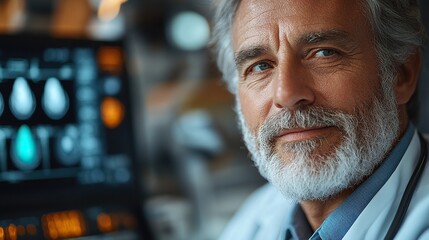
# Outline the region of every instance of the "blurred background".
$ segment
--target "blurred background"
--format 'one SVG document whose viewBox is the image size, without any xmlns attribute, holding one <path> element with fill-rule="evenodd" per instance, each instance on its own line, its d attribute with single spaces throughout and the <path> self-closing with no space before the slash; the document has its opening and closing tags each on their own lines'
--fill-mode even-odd
<svg viewBox="0 0 429 240">
<path fill-rule="evenodd" d="M 234 109 L 234 97 L 227 90 L 216 67 L 209 43 L 213 12 L 209 0 L 0 0 L 0 121 L 0 207 L 10 209 L 0 214 L 0 239 L 52 239 L 91 236 L 91 239 L 106 239 L 98 236 L 109 236 L 113 239 L 217 239 L 224 226 L 249 194 L 264 183 L 248 156 L 237 127 Z M 418 92 L 411 106 L 415 124 L 424 132 L 429 132 L 429 80 L 429 62 L 425 60 Z M 429 25 L 429 1 L 421 1 L 424 22 Z M 424 49 L 425 58 L 429 58 L 427 49 Z"/>
</svg>

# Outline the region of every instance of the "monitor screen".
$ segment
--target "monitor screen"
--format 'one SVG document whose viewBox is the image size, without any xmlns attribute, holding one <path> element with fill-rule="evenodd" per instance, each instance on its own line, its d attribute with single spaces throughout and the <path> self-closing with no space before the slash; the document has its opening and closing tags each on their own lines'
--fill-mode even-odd
<svg viewBox="0 0 429 240">
<path fill-rule="evenodd" d="M 100 234 L 126 234 L 142 240 L 140 209 L 141 200 L 139 182 L 139 168 L 133 153 L 134 143 L 132 133 L 130 95 L 125 60 L 124 48 L 121 42 L 104 42 L 85 40 L 76 40 L 29 36 L 0 36 L 0 189 L 2 193 L 0 199 L 0 231 L 10 235 L 20 229 L 22 236 L 38 239 L 42 236 L 47 239 L 83 237 Z"/>
</svg>

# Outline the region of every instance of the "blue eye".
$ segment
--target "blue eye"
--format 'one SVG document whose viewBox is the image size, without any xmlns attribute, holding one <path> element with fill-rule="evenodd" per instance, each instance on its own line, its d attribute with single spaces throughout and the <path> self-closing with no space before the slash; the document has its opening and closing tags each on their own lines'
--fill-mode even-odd
<svg viewBox="0 0 429 240">
<path fill-rule="evenodd" d="M 265 62 L 261 62 L 256 64 L 251 68 L 252 73 L 253 72 L 261 72 L 271 68 L 271 65 L 269 63 Z"/>
<path fill-rule="evenodd" d="M 327 57 L 335 55 L 337 53 L 336 50 L 332 49 L 322 49 L 318 51 L 317 51 L 315 55 L 317 57 Z"/>
</svg>

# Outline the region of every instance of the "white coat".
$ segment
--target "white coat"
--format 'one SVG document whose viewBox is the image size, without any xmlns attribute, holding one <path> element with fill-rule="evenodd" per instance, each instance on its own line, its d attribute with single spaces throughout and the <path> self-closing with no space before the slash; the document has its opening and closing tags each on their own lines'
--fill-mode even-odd
<svg viewBox="0 0 429 240">
<path fill-rule="evenodd" d="M 295 203 L 285 198 L 272 186 L 268 184 L 258 190 L 249 198 L 227 226 L 219 240 L 284 240 L 287 224 L 290 220 Z M 407 184 L 419 160 L 420 152 L 420 141 L 416 131 L 411 141 L 398 166 L 388 180 L 376 194 L 359 216 L 346 234 L 343 239 L 370 240 L 383 239 L 393 219 Z M 426 166 L 413 197 L 409 207 L 404 221 L 395 238 L 400 240 L 429 239 L 429 166 Z"/>
</svg>

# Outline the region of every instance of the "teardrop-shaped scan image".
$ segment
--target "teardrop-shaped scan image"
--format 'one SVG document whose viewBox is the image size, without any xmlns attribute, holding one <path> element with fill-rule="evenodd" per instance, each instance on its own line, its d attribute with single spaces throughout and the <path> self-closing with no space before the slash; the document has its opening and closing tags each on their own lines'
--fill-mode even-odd
<svg viewBox="0 0 429 240">
<path fill-rule="evenodd" d="M 12 159 L 15 165 L 18 169 L 25 170 L 31 170 L 37 168 L 40 162 L 40 155 L 38 147 L 37 141 L 31 130 L 29 126 L 23 124 L 18 130 L 16 134 L 15 138 L 12 142 L 11 148 L 11 153 Z"/>
<path fill-rule="evenodd" d="M 11 95 L 9 101 L 10 109 L 12 113 L 16 118 L 20 120 L 24 120 L 29 119 L 34 112 L 36 105 L 35 97 L 26 79 L 22 77 L 17 77 L 13 85 Z"/>
<path fill-rule="evenodd" d="M 57 78 L 52 77 L 47 80 L 45 84 L 42 99 L 42 105 L 43 109 L 48 117 L 55 120 L 61 119 L 66 114 L 69 109 L 69 100 L 68 96 L 66 92 L 63 88 L 60 82 Z"/>
</svg>

